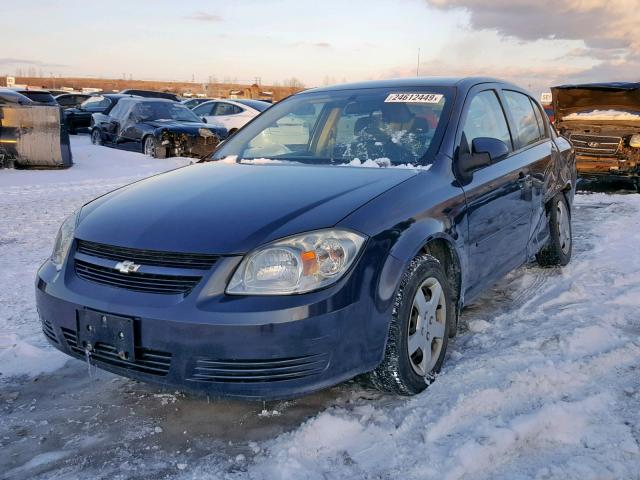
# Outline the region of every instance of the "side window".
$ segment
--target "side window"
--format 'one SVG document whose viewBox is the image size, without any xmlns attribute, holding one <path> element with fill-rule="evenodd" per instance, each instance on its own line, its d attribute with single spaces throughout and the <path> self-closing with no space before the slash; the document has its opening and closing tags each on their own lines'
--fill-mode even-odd
<svg viewBox="0 0 640 480">
<path fill-rule="evenodd" d="M 199 105 L 193 109 L 193 111 L 196 115 L 201 116 L 206 116 L 211 115 L 212 109 L 213 108 L 214 108 L 216 104 L 214 103 L 212 104 L 203 104 Z"/>
<path fill-rule="evenodd" d="M 218 102 L 216 106 L 213 115 L 217 116 L 222 115 L 231 115 L 240 113 L 244 110 L 234 105 L 222 102 Z"/>
<path fill-rule="evenodd" d="M 530 100 L 532 104 L 535 116 L 538 123 L 540 134 L 542 138 L 548 137 L 547 130 L 545 127 L 544 117 L 547 115 L 543 115 L 539 107 L 536 102 L 531 99 Z"/>
<path fill-rule="evenodd" d="M 485 137 L 498 139 L 504 142 L 511 151 L 512 146 L 511 139 L 506 119 L 500 103 L 494 90 L 488 90 L 479 93 L 473 97 L 469 105 L 463 129 L 463 133 L 470 148 L 475 138 Z"/>
<path fill-rule="evenodd" d="M 109 114 L 109 116 L 120 119 L 123 118 L 125 110 L 127 109 L 127 102 L 123 102 L 121 101 L 116 104 L 112 109 Z"/>
<path fill-rule="evenodd" d="M 535 143 L 540 140 L 542 136 L 540 132 L 538 121 L 530 100 L 528 96 L 518 92 L 505 90 L 503 93 L 509 110 L 515 124 L 516 133 L 518 140 L 519 147 L 523 147 Z"/>
</svg>

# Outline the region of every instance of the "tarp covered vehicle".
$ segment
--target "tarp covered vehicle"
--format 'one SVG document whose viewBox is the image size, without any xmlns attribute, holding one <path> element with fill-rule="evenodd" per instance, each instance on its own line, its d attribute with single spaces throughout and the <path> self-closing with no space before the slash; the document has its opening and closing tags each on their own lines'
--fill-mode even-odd
<svg viewBox="0 0 640 480">
<path fill-rule="evenodd" d="M 69 136 L 61 121 L 61 109 L 57 106 L 27 105 L 10 104 L 12 105 L 0 105 L 0 166 L 12 166 L 38 168 L 64 168 L 72 165 L 72 156 L 69 143 Z"/>
<path fill-rule="evenodd" d="M 583 178 L 621 180 L 630 181 L 640 185 L 640 83 L 598 83 L 596 84 L 568 85 L 553 87 L 552 91 L 555 114 L 555 125 L 560 133 L 571 140 L 575 149 L 578 174 Z"/>
</svg>

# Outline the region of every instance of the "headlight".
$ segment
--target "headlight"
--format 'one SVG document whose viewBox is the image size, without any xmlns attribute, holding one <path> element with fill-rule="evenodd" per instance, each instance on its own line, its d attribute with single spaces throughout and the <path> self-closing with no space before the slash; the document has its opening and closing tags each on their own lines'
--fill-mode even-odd
<svg viewBox="0 0 640 480">
<path fill-rule="evenodd" d="M 78 215 L 80 210 L 78 210 L 66 218 L 59 229 L 55 242 L 53 251 L 51 256 L 51 260 L 59 271 L 60 270 L 69 251 L 73 239 Z"/>
<path fill-rule="evenodd" d="M 353 263 L 365 240 L 365 237 L 350 231 L 328 229 L 315 231 L 287 238 L 260 248 L 246 256 L 236 270 L 227 288 L 227 294 L 250 295 L 281 295 L 307 292 L 325 287 L 338 281 L 347 271 Z"/>
<path fill-rule="evenodd" d="M 640 148 L 640 134 L 635 134 L 631 136 L 629 142 L 630 147 L 639 148 Z"/>
</svg>

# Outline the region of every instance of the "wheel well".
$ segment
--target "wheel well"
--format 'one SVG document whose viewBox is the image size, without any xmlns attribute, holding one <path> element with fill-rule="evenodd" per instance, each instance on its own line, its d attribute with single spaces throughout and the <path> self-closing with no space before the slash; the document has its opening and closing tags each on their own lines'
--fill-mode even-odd
<svg viewBox="0 0 640 480">
<path fill-rule="evenodd" d="M 437 238 L 429 241 L 422 249 L 423 253 L 428 254 L 438 259 L 443 266 L 452 291 L 454 296 L 453 300 L 456 307 L 456 326 L 457 324 L 458 313 L 461 308 L 460 302 L 461 290 L 461 271 L 460 262 L 457 254 L 449 242 L 441 238 Z M 455 328 L 453 333 L 455 335 Z"/>
</svg>

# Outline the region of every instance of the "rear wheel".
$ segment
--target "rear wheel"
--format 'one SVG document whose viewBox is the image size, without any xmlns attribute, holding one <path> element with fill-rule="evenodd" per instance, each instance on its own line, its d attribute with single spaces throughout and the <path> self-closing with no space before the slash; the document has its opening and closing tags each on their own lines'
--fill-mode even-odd
<svg viewBox="0 0 640 480">
<path fill-rule="evenodd" d="M 91 142 L 95 145 L 103 145 L 103 140 L 102 135 L 99 129 L 97 128 L 93 128 L 91 132 Z"/>
<path fill-rule="evenodd" d="M 549 211 L 549 219 L 550 241 L 536 256 L 538 263 L 542 266 L 564 266 L 568 264 L 571 258 L 572 250 L 572 238 L 571 215 L 565 196 L 561 192 L 552 199 Z"/>
<path fill-rule="evenodd" d="M 444 360 L 454 313 L 454 308 L 449 284 L 442 265 L 436 258 L 430 255 L 420 255 L 413 260 L 404 275 L 396 295 L 394 311 L 390 325 L 384 360 L 368 377 L 377 389 L 404 395 L 413 395 L 422 391 L 432 382 L 439 371 Z"/>
</svg>

